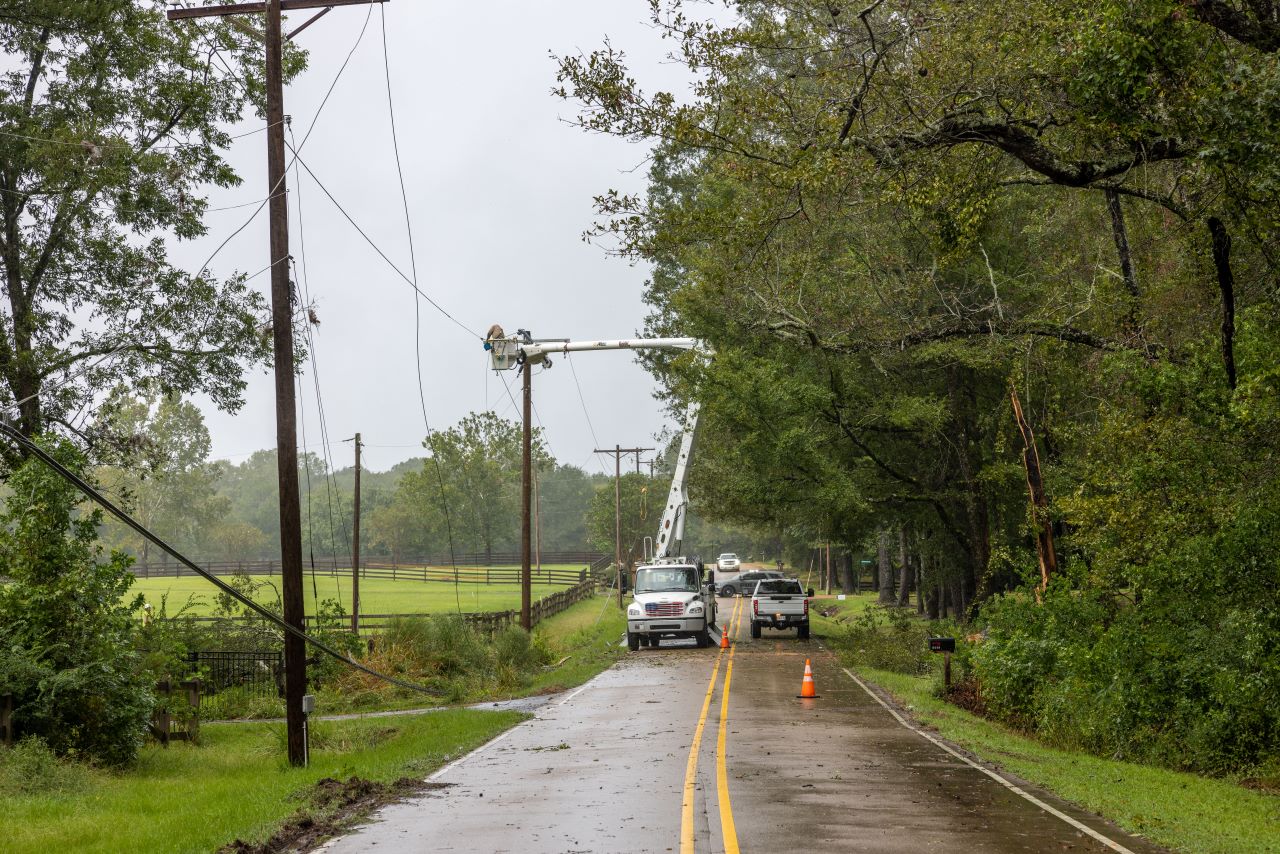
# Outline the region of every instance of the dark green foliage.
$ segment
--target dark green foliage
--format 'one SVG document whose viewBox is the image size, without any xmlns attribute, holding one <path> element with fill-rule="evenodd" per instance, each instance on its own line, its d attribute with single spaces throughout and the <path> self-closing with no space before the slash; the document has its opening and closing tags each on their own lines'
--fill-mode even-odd
<svg viewBox="0 0 1280 854">
<path fill-rule="evenodd" d="M 991 636 L 971 654 L 983 699 L 992 713 L 1057 745 L 1087 750 L 1102 755 L 1217 773 L 1247 771 L 1280 751 L 1280 671 L 1273 644 L 1280 631 L 1274 617 L 1258 609 L 1224 611 L 1180 601 L 1175 608 L 1146 599 L 1141 606 L 1095 593 L 1053 589 L 1040 606 L 1028 595 L 1004 597 L 984 610 Z"/>
<path fill-rule="evenodd" d="M 14 694 L 15 727 L 19 736 L 38 735 L 59 755 L 74 755 L 116 766 L 132 761 L 142 743 L 153 702 L 148 675 L 142 671 L 134 645 L 139 620 L 133 615 L 142 601 L 124 599 L 132 580 L 127 558 L 116 553 L 104 557 L 96 535 L 101 513 L 82 506 L 79 494 L 42 463 L 33 459 L 14 472 L 10 481 L 13 493 L 0 513 L 0 563 L 9 579 L 0 589 L 0 693 Z M 66 443 L 49 443 L 50 451 L 72 470 L 83 470 L 84 459 Z"/>
</svg>

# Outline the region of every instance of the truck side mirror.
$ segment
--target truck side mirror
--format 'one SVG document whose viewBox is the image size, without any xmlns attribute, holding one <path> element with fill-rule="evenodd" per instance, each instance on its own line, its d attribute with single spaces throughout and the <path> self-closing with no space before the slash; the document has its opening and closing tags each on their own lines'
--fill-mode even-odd
<svg viewBox="0 0 1280 854">
<path fill-rule="evenodd" d="M 811 587 L 807 589 L 807 596 L 811 598 L 815 596 L 814 589 Z"/>
</svg>

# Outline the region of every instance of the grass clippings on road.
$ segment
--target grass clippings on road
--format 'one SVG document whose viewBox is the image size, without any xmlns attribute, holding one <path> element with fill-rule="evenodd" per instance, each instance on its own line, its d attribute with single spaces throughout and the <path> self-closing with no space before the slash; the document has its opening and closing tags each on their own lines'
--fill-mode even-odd
<svg viewBox="0 0 1280 854">
<path fill-rule="evenodd" d="M 921 724 L 985 760 L 1171 850 L 1199 854 L 1275 854 L 1280 851 L 1280 795 L 1250 789 L 1231 781 L 1056 749 L 946 702 L 938 696 L 938 675 L 912 676 L 861 666 L 843 656 L 859 676 L 883 689 Z M 839 652 L 839 616 L 815 618 L 814 633 L 823 634 Z"/>
</svg>

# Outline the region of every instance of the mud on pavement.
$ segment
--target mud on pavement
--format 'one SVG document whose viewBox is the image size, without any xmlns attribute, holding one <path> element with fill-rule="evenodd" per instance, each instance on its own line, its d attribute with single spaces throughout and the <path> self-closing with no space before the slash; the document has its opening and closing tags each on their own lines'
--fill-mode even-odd
<svg viewBox="0 0 1280 854">
<path fill-rule="evenodd" d="M 239 839 L 219 849 L 219 854 L 277 854 L 281 852 L 310 852 L 329 839 L 348 831 L 351 826 L 382 806 L 438 789 L 446 788 L 452 784 L 429 782 L 405 776 L 391 783 L 382 783 L 353 776 L 344 781 L 323 777 L 300 796 L 308 803 L 263 843 L 250 843 Z"/>
</svg>

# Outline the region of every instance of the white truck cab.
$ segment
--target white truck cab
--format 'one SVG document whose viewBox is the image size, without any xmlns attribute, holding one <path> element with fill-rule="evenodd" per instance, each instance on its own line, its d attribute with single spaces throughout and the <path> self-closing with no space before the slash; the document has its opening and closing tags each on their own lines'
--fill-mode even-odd
<svg viewBox="0 0 1280 854">
<path fill-rule="evenodd" d="M 699 648 L 711 645 L 710 629 L 716 622 L 716 598 L 703 581 L 699 567 L 693 563 L 673 563 L 641 565 L 636 572 L 632 601 L 627 608 L 627 640 L 629 649 L 634 652 L 642 646 L 658 647 L 661 638 L 694 638 Z"/>
</svg>

